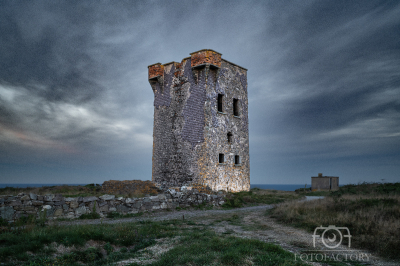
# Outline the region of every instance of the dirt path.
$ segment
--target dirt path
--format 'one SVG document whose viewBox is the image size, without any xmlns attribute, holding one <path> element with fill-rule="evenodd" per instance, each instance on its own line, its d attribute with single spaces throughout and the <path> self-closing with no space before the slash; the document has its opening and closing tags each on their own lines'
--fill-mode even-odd
<svg viewBox="0 0 400 266">
<path fill-rule="evenodd" d="M 334 253 L 336 257 L 338 253 L 333 252 L 324 246 L 321 241 L 316 242 L 316 247 L 313 247 L 313 242 L 312 233 L 296 228 L 281 224 L 266 214 L 266 209 L 271 209 L 274 205 L 264 205 L 260 206 L 247 207 L 228 210 L 188 210 L 145 214 L 139 217 L 119 219 L 85 220 L 76 220 L 69 222 L 59 222 L 58 225 L 83 224 L 110 224 L 148 220 L 157 221 L 179 219 L 190 220 L 214 230 L 217 234 L 230 234 L 234 236 L 246 238 L 257 239 L 262 241 L 276 244 L 293 253 L 300 260 L 300 256 L 306 256 L 312 254 L 328 254 L 329 258 Z M 341 249 L 342 259 L 347 253 L 349 259 L 360 258 L 361 254 L 363 259 L 359 260 L 360 265 L 394 266 L 399 266 L 398 262 L 385 261 L 368 251 L 355 249 L 340 245 L 336 250 Z M 310 265 L 321 266 L 328 265 L 323 263 L 310 263 Z"/>
</svg>

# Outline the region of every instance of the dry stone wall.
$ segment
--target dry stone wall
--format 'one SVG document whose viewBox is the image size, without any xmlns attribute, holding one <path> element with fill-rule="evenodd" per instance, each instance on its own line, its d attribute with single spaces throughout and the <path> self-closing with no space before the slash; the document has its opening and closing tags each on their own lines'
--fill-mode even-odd
<svg viewBox="0 0 400 266">
<path fill-rule="evenodd" d="M 219 206 L 224 203 L 224 195 L 212 195 L 200 193 L 195 189 L 187 191 L 184 187 L 180 193 L 172 189 L 158 195 L 140 198 L 125 198 L 121 197 L 117 198 L 113 195 L 105 195 L 98 197 L 94 196 L 84 197 L 64 197 L 61 195 L 42 195 L 20 193 L 18 196 L 0 196 L 0 217 L 5 220 L 10 221 L 14 221 L 22 217 L 26 217 L 32 215 L 39 218 L 46 210 L 46 214 L 49 219 L 60 218 L 77 218 L 83 214 L 90 213 L 95 211 L 103 217 L 110 212 L 118 212 L 123 214 L 154 211 L 159 211 L 169 209 L 176 209 L 176 207 L 185 207 L 196 206 L 203 203 L 215 206 Z"/>
</svg>

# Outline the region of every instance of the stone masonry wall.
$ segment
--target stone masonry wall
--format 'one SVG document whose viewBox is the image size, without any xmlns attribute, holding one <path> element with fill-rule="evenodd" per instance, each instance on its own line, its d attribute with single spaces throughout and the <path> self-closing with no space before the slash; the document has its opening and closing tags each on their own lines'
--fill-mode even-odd
<svg viewBox="0 0 400 266">
<path fill-rule="evenodd" d="M 154 93 L 153 163 L 152 172 L 152 181 L 162 188 L 199 184 L 209 187 L 214 190 L 240 191 L 250 189 L 249 137 L 248 126 L 247 70 L 221 58 L 221 54 L 211 50 L 203 50 L 191 53 L 191 57 L 183 59 L 181 63 L 172 62 L 163 65 L 159 63 L 149 66 L 149 81 Z M 223 112 L 218 112 L 217 105 L 218 94 L 224 94 Z M 233 98 L 239 99 L 239 116 L 233 116 Z M 223 165 L 218 162 L 219 153 L 224 153 L 226 160 Z M 233 135 L 233 141 L 228 144 L 227 137 L 228 131 Z M 240 155 L 241 164 L 234 164 L 235 155 Z"/>
<path fill-rule="evenodd" d="M 29 194 L 21 193 L 17 196 L 0 196 L 0 217 L 8 221 L 14 221 L 21 217 L 32 215 L 38 217 L 46 210 L 47 217 L 51 219 L 58 218 L 77 218 L 83 214 L 92 212 L 95 209 L 103 218 L 108 212 L 133 213 L 153 211 L 159 211 L 169 209 L 174 209 L 177 207 L 185 207 L 196 206 L 203 203 L 209 204 L 215 206 L 219 206 L 224 203 L 224 195 L 212 195 L 200 193 L 195 189 L 191 190 L 187 190 L 183 189 L 180 193 L 172 189 L 160 195 L 141 198 L 117 198 L 113 195 L 104 195 L 99 197 L 91 196 L 87 197 L 65 198 L 60 195 L 55 195 L 51 194 L 42 196 L 31 193 Z"/>
</svg>

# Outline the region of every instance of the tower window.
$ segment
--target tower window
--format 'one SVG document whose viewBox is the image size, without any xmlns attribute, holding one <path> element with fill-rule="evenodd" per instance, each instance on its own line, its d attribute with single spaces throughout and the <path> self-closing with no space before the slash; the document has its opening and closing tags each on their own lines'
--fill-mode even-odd
<svg viewBox="0 0 400 266">
<path fill-rule="evenodd" d="M 219 163 L 221 164 L 225 162 L 224 158 L 224 154 L 219 154 Z"/>
<path fill-rule="evenodd" d="M 235 165 L 237 165 L 241 164 L 240 157 L 239 155 L 235 155 Z"/>
<path fill-rule="evenodd" d="M 232 136 L 233 136 L 231 132 L 228 132 L 227 137 L 228 143 L 232 143 Z"/>
<path fill-rule="evenodd" d="M 218 110 L 219 112 L 223 112 L 223 96 L 222 94 L 218 94 Z"/>
<path fill-rule="evenodd" d="M 233 112 L 234 116 L 239 116 L 239 100 L 237 99 L 233 99 Z"/>
</svg>

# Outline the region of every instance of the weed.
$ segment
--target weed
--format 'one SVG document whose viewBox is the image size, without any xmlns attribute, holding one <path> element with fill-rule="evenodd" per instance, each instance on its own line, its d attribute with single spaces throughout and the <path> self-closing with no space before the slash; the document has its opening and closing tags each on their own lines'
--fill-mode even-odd
<svg viewBox="0 0 400 266">
<path fill-rule="evenodd" d="M 363 183 L 358 185 L 349 185 L 341 187 L 338 191 L 333 192 L 324 199 L 316 201 L 300 202 L 291 202 L 282 204 L 271 211 L 272 216 L 285 223 L 305 228 L 311 232 L 318 226 L 323 225 L 332 225 L 348 227 L 352 235 L 352 244 L 356 247 L 365 248 L 377 252 L 382 256 L 389 258 L 400 259 L 400 232 L 399 228 L 400 210 L 400 183 L 391 184 Z"/>
</svg>

